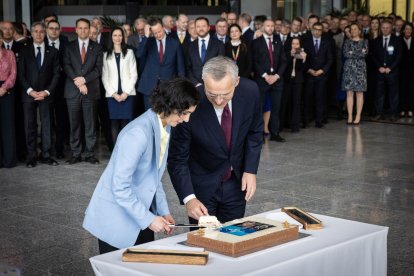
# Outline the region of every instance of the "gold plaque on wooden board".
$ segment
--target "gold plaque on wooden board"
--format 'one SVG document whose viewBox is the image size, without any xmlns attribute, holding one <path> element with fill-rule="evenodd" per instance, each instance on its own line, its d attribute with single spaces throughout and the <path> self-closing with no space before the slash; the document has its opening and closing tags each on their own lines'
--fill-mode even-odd
<svg viewBox="0 0 414 276">
<path fill-rule="evenodd" d="M 323 228 L 322 221 L 316 218 L 305 211 L 297 207 L 285 207 L 281 210 L 291 217 L 302 224 L 304 229 L 307 230 L 316 230 L 321 229 Z"/>
</svg>

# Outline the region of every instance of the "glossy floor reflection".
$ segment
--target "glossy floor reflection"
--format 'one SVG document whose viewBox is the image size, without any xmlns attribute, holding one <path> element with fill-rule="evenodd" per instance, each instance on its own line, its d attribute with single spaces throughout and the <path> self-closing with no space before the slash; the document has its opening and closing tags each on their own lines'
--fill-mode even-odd
<svg viewBox="0 0 414 276">
<path fill-rule="evenodd" d="M 360 127 L 348 127 L 342 122 L 330 122 L 324 129 L 308 128 L 297 134 L 284 133 L 287 143 L 268 142 L 264 145 L 258 177 L 258 188 L 255 197 L 248 205 L 246 216 L 290 205 L 295 205 L 311 212 L 381 225 L 389 226 L 388 247 L 388 275 L 414 275 L 414 202 L 414 130 L 413 126 L 365 122 Z M 0 262 L 23 269 L 23 275 L 93 275 L 88 258 L 97 254 L 97 241 L 81 227 L 84 212 L 97 181 L 110 157 L 108 152 L 102 144 L 98 150 L 101 164 L 97 166 L 84 163 L 71 166 L 62 164 L 56 167 L 40 165 L 33 169 L 28 169 L 22 165 L 12 169 L 0 169 Z M 170 183 L 168 175 L 164 175 L 164 183 L 172 214 L 178 222 L 186 222 L 185 210 L 180 206 Z"/>
</svg>

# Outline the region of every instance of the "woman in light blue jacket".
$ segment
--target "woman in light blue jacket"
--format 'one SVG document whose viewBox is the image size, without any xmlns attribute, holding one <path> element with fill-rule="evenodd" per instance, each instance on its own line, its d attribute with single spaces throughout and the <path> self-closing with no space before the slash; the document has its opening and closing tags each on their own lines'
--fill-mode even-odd
<svg viewBox="0 0 414 276">
<path fill-rule="evenodd" d="M 172 229 L 167 225 L 176 223 L 170 213 L 161 180 L 166 165 L 170 128 L 184 121 L 188 121 L 191 113 L 195 110 L 200 98 L 199 93 L 189 81 L 182 79 L 174 79 L 160 84 L 159 88 L 154 91 L 151 97 L 152 108 L 126 126 L 119 135 L 109 162 L 98 183 L 85 214 L 83 227 L 98 239 L 100 254 L 154 240 L 154 232 L 164 232 L 171 233 Z"/>
</svg>

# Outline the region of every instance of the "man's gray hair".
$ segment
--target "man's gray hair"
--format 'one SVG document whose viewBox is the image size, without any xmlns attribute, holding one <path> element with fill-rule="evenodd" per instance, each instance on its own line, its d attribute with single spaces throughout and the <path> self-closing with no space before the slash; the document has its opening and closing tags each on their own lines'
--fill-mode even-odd
<svg viewBox="0 0 414 276">
<path fill-rule="evenodd" d="M 213 80 L 218 81 L 223 79 L 226 75 L 230 75 L 235 82 L 238 80 L 238 76 L 239 70 L 237 64 L 231 59 L 227 57 L 222 56 L 219 56 L 212 58 L 206 62 L 202 70 L 202 79 L 205 80 L 206 76 L 209 76 L 213 78 Z"/>
<path fill-rule="evenodd" d="M 40 26 L 44 29 L 46 29 L 46 27 L 44 23 L 40 21 L 35 21 L 37 22 L 32 23 L 31 28 L 32 29 L 36 27 L 36 26 Z"/>
</svg>

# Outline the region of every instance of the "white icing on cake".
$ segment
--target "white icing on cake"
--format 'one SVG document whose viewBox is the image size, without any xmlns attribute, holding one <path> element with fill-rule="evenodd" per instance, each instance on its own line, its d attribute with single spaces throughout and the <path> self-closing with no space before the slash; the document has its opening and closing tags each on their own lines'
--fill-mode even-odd
<svg viewBox="0 0 414 276">
<path fill-rule="evenodd" d="M 198 225 L 198 226 L 202 227 L 211 228 L 216 228 L 221 227 L 222 224 L 219 222 L 216 216 L 202 216 L 199 218 Z"/>
</svg>

